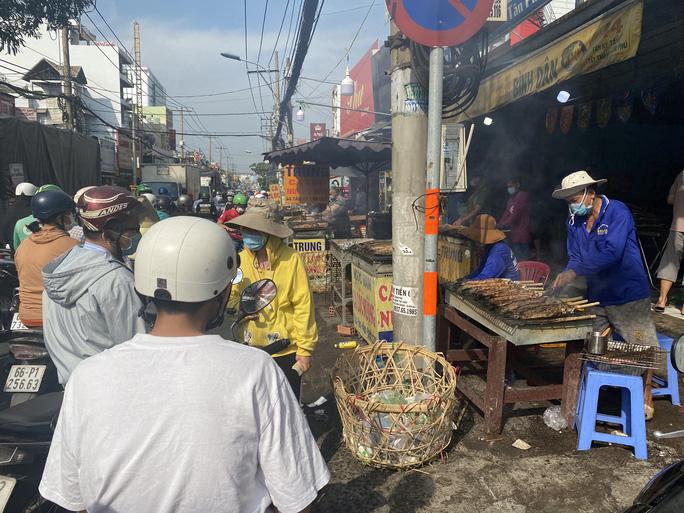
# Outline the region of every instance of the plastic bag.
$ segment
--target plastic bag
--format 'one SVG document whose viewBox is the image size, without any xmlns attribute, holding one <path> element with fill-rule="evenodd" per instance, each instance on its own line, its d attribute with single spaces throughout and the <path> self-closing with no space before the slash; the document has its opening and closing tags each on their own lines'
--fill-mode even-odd
<svg viewBox="0 0 684 513">
<path fill-rule="evenodd" d="M 544 423 L 549 427 L 557 431 L 561 431 L 567 427 L 567 423 L 565 419 L 561 413 L 561 407 L 557 405 L 553 405 L 546 409 L 543 415 Z"/>
</svg>

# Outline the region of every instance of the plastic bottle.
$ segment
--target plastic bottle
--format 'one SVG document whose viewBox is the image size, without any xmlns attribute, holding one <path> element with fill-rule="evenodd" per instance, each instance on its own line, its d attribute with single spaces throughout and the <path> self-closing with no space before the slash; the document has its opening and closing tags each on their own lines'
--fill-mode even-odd
<svg viewBox="0 0 684 513">
<path fill-rule="evenodd" d="M 357 341 L 344 341 L 346 342 L 342 342 L 334 344 L 334 347 L 338 349 L 354 349 L 359 346 Z"/>
</svg>

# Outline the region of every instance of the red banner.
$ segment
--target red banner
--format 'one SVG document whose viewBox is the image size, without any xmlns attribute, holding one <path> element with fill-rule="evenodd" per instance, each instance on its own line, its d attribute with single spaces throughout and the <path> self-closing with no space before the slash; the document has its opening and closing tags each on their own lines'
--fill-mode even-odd
<svg viewBox="0 0 684 513">
<path fill-rule="evenodd" d="M 341 97 L 340 128 L 341 137 L 343 138 L 352 136 L 356 133 L 366 130 L 372 126 L 375 120 L 375 115 L 369 112 L 358 112 L 358 110 L 362 110 L 375 111 L 373 91 L 372 58 L 374 51 L 380 48 L 377 39 L 369 50 L 361 59 L 350 71 L 350 75 L 354 82 L 354 92 L 353 96 L 347 97 Z"/>
<path fill-rule="evenodd" d="M 310 141 L 314 141 L 319 139 L 325 137 L 327 133 L 326 128 L 326 123 L 310 123 Z"/>
</svg>

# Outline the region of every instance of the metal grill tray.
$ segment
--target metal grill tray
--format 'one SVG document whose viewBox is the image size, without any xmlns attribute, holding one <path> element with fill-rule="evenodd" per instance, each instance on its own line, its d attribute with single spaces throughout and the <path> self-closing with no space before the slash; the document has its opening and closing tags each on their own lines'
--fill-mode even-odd
<svg viewBox="0 0 684 513">
<path fill-rule="evenodd" d="M 596 317 L 591 315 L 571 316 L 540 320 L 529 320 L 509 319 L 489 310 L 478 304 L 457 294 L 451 290 L 447 290 L 446 299 L 448 304 L 507 340 L 516 345 L 530 345 L 577 340 L 583 340 L 591 330 L 592 320 Z"/>
<path fill-rule="evenodd" d="M 620 341 L 609 340 L 607 353 L 603 355 L 592 354 L 585 351 L 581 354 L 580 359 L 591 362 L 607 366 L 613 366 L 637 368 L 642 369 L 658 369 L 664 366 L 667 358 L 667 351 L 655 346 L 651 346 L 636 344 L 631 344 Z"/>
</svg>

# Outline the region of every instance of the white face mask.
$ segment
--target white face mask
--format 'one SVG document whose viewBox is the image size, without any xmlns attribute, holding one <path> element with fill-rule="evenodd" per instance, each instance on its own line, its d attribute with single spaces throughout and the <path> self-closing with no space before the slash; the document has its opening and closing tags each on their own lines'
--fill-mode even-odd
<svg viewBox="0 0 684 513">
<path fill-rule="evenodd" d="M 509 186 L 507 189 L 509 195 L 513 195 L 517 192 L 517 188 L 513 186 Z"/>
</svg>

